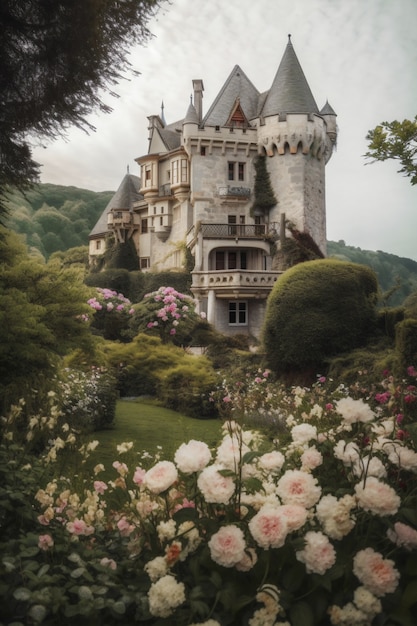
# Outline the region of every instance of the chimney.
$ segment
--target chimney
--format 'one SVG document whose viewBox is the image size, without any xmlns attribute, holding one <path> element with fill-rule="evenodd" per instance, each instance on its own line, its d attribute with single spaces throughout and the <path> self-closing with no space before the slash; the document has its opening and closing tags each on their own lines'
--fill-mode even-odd
<svg viewBox="0 0 417 626">
<path fill-rule="evenodd" d="M 204 87 L 202 79 L 195 79 L 192 81 L 194 92 L 194 106 L 196 110 L 198 118 L 199 123 L 201 122 L 203 115 L 202 104 Z"/>
</svg>

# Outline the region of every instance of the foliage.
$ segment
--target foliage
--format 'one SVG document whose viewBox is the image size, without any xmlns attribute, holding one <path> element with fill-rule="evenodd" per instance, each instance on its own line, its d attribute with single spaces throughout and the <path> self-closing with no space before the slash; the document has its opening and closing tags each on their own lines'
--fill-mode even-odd
<svg viewBox="0 0 417 626">
<path fill-rule="evenodd" d="M 277 204 L 277 200 L 274 194 L 270 179 L 269 173 L 267 169 L 266 160 L 266 156 L 258 156 L 254 163 L 255 171 L 254 194 L 254 201 L 251 210 L 251 214 L 257 214 L 259 213 L 263 215 Z"/>
<path fill-rule="evenodd" d="M 93 367 L 86 371 L 66 368 L 60 372 L 59 379 L 57 384 L 60 414 L 60 423 L 67 423 L 72 429 L 82 433 L 95 431 L 111 427 L 114 423 L 117 397 L 116 388 L 116 380 L 109 372 L 101 368 Z"/>
<path fill-rule="evenodd" d="M 21 234 L 30 250 L 39 250 L 45 259 L 57 253 L 87 245 L 89 234 L 106 206 L 113 195 L 112 191 L 95 192 L 73 187 L 48 184 L 40 184 L 23 194 L 15 189 L 9 191 L 7 195 L 8 216 L 5 222 L 6 226 L 17 233 Z"/>
<path fill-rule="evenodd" d="M 367 133 L 368 149 L 364 156 L 373 162 L 380 161 L 382 162 L 388 159 L 392 159 L 400 162 L 401 166 L 398 172 L 409 178 L 412 185 L 417 184 L 417 116 L 412 120 L 405 119 L 401 122 L 395 120 L 391 122 L 383 122 Z"/>
<path fill-rule="evenodd" d="M 321 369 L 329 357 L 365 344 L 375 331 L 376 323 L 375 307 L 377 290 L 377 282 L 374 273 L 368 268 L 358 265 L 329 259 L 312 261 L 297 265 L 286 271 L 275 285 L 268 300 L 262 338 L 268 367 L 277 373 L 290 369 L 301 370 L 310 368 Z"/>
<path fill-rule="evenodd" d="M 86 117 L 95 109 L 105 112 L 112 111 L 102 98 L 105 91 L 114 94 L 112 90 L 131 66 L 127 58 L 128 51 L 132 45 L 146 43 L 150 36 L 147 24 L 163 0 L 113 0 L 103 3 L 92 0 L 79 0 L 75 2 L 36 0 L 22 4 L 5 0 L 0 11 L 0 28 L 2 35 L 0 46 L 1 67 L 0 86 L 4 104 L 0 118 L 0 152 L 2 156 L 0 175 L 0 195 L 4 195 L 8 185 L 24 189 L 37 178 L 38 166 L 31 157 L 29 136 L 53 139 L 63 134 L 70 125 L 89 131 L 95 130 Z"/>
<path fill-rule="evenodd" d="M 417 262 L 411 259 L 401 257 L 381 251 L 371 251 L 347 245 L 342 241 L 337 242 L 329 241 L 327 244 L 327 252 L 329 257 L 334 257 L 345 261 L 349 261 L 370 267 L 377 275 L 379 284 L 382 291 L 380 298 L 381 306 L 396 306 L 402 304 L 405 298 L 417 291 Z"/>
<path fill-rule="evenodd" d="M 135 307 L 135 313 L 131 324 L 133 333 L 146 332 L 158 335 L 163 343 L 170 341 L 178 345 L 188 345 L 192 343 L 195 329 L 204 325 L 205 314 L 198 315 L 195 310 L 195 301 L 191 296 L 182 293 L 171 287 L 160 286 L 159 289 L 145 295 L 141 303 Z"/>
<path fill-rule="evenodd" d="M 164 404 L 169 408 L 179 410 L 186 415 L 199 418 L 206 417 L 211 410 L 207 403 L 208 393 L 214 382 L 215 374 L 210 362 L 207 358 L 203 357 L 198 358 L 186 352 L 182 349 L 170 343 L 164 343 L 157 337 L 139 333 L 131 343 L 125 344 L 109 344 L 106 349 L 108 362 L 117 373 L 120 395 L 124 397 L 136 397 L 144 395 L 156 396 Z"/>
<path fill-rule="evenodd" d="M 416 370 L 411 366 L 401 381 L 388 377 L 367 389 L 360 384 L 333 387 L 321 376 L 313 387 L 285 389 L 278 384 L 271 396 L 269 375 L 259 374 L 259 381 L 247 381 L 245 400 L 237 386 L 224 403 L 230 408 L 220 443 L 212 449 L 203 441 L 191 440 L 178 446 L 172 461 L 135 454 L 132 441 L 117 445 L 119 456 L 113 463 L 114 480 L 101 480 L 103 467 L 97 463 L 92 480 L 78 487 L 61 473 L 59 448 L 69 444 L 75 456 L 93 453 L 95 442 L 80 447 L 68 433 L 40 458 L 32 457 L 30 473 L 26 459 L 13 443 L 13 418 L 8 418 L 0 448 L 0 470 L 5 478 L 0 493 L 4 524 L 15 500 L 21 511 L 22 525 L 3 525 L 0 540 L 1 553 L 0 578 L 3 618 L 15 624 L 27 623 L 25 616 L 39 624 L 92 626 L 136 623 L 220 626 L 260 625 L 325 626 L 344 624 L 355 626 L 390 624 L 413 626 L 416 607 L 417 563 L 417 478 L 416 426 L 412 416 L 417 399 Z M 247 428 L 241 418 L 256 396 L 259 405 L 277 404 L 275 413 L 280 423 L 279 434 L 273 440 Z M 12 464 L 15 472 L 4 470 Z"/>
<path fill-rule="evenodd" d="M 1 401 L 0 409 L 4 411 L 12 403 L 23 397 L 28 401 L 33 401 L 32 389 L 36 388 L 39 392 L 46 387 L 59 358 L 77 347 L 91 347 L 91 335 L 88 324 L 82 318 L 89 311 L 86 302 L 89 290 L 82 284 L 82 277 L 77 269 L 63 269 L 57 261 L 46 264 L 30 258 L 15 234 L 4 231 L 0 241 L 0 392 Z"/>
<path fill-rule="evenodd" d="M 96 288 L 96 295 L 90 298 L 87 302 L 94 312 L 92 323 L 92 327 L 98 331 L 105 339 L 112 340 L 124 340 L 130 318 L 133 314 L 134 310 L 129 299 L 122 294 L 107 288 Z"/>
<path fill-rule="evenodd" d="M 132 237 L 125 242 L 118 242 L 113 240 L 112 244 L 108 239 L 106 246 L 106 250 L 104 254 L 104 262 L 106 269 L 117 269 L 121 268 L 130 271 L 137 271 L 139 268 L 139 260 L 134 242 Z"/>
</svg>

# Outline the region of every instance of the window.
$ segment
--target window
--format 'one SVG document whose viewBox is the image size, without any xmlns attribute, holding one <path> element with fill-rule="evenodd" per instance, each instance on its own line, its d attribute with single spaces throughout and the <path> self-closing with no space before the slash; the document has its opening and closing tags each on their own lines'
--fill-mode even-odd
<svg viewBox="0 0 417 626">
<path fill-rule="evenodd" d="M 241 182 L 245 181 L 245 176 L 246 164 L 243 162 L 238 162 L 228 161 L 228 180 L 233 181 L 237 180 Z"/>
<path fill-rule="evenodd" d="M 236 215 L 228 215 L 229 232 L 229 236 L 230 235 L 234 236 L 237 235 L 237 220 Z"/>
<path fill-rule="evenodd" d="M 245 177 L 244 178 L 245 170 L 245 163 L 241 162 L 239 162 L 238 165 L 238 180 L 240 181 L 244 181 Z"/>
<path fill-rule="evenodd" d="M 206 148 L 205 146 L 201 146 L 200 151 L 200 155 L 202 156 L 206 156 Z"/>
<path fill-rule="evenodd" d="M 101 240 L 96 240 L 96 250 L 100 250 L 101 248 Z"/>
<path fill-rule="evenodd" d="M 145 218 L 141 220 L 141 233 L 144 234 L 148 232 L 148 222 L 147 218 Z"/>
<path fill-rule="evenodd" d="M 172 182 L 173 184 L 177 184 L 179 182 L 178 173 L 178 160 L 172 162 Z"/>
<path fill-rule="evenodd" d="M 143 269 L 148 269 L 150 266 L 150 258 L 148 257 L 141 257 L 140 260 L 140 268 Z"/>
<path fill-rule="evenodd" d="M 229 301 L 229 325 L 247 325 L 247 301 Z"/>
<path fill-rule="evenodd" d="M 181 182 L 188 182 L 188 166 L 187 159 L 181 159 Z"/>
<path fill-rule="evenodd" d="M 215 270 L 221 271 L 224 270 L 236 270 L 234 269 L 247 270 L 247 255 L 246 251 L 231 251 L 217 250 L 215 254 Z"/>
</svg>

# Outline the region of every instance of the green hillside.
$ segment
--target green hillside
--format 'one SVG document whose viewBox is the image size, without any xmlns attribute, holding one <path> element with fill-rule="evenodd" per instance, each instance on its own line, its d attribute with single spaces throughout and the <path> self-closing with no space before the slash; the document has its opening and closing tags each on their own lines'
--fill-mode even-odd
<svg viewBox="0 0 417 626">
<path fill-rule="evenodd" d="M 70 248 L 87 245 L 89 233 L 113 195 L 114 191 L 95 192 L 74 187 L 49 184 L 40 184 L 24 195 L 16 191 L 9 194 L 8 201 L 9 214 L 6 223 L 9 228 L 22 235 L 30 249 L 38 250 L 47 259 L 53 253 L 57 251 L 64 251 Z"/>
<path fill-rule="evenodd" d="M 401 257 L 381 251 L 375 251 L 363 250 L 358 247 L 346 245 L 344 241 L 335 242 L 329 241 L 327 244 L 327 255 L 349 261 L 365 265 L 373 269 L 377 275 L 381 291 L 385 294 L 396 287 L 389 299 L 388 304 L 392 306 L 401 304 L 410 293 L 417 291 L 417 262 L 410 259 Z"/>
<path fill-rule="evenodd" d="M 23 235 L 27 244 L 33 251 L 38 250 L 47 260 L 52 253 L 88 244 L 88 235 L 113 195 L 113 191 L 96 192 L 74 187 L 49 184 L 40 184 L 24 196 L 18 192 L 11 193 L 9 197 L 9 215 L 6 226 Z M 408 295 L 417 290 L 417 262 L 410 259 L 379 251 L 370 251 L 347 245 L 342 241 L 337 242 L 329 241 L 327 251 L 329 256 L 362 264 L 370 267 L 376 272 L 382 293 L 389 292 L 392 288 L 397 287 L 387 303 L 391 306 L 401 304 Z"/>
</svg>

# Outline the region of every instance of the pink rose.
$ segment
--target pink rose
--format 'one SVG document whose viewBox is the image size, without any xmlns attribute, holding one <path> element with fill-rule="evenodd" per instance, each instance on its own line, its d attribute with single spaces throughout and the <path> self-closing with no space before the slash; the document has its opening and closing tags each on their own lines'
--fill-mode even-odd
<svg viewBox="0 0 417 626">
<path fill-rule="evenodd" d="M 241 529 L 234 525 L 221 527 L 218 532 L 213 535 L 208 543 L 212 560 L 218 564 L 227 567 L 232 567 L 241 561 L 245 554 L 245 549 L 246 545 L 243 533 Z"/>
<path fill-rule="evenodd" d="M 53 547 L 54 543 L 54 541 L 52 537 L 48 534 L 44 534 L 39 536 L 38 541 L 38 547 L 42 550 L 46 551 Z"/>
<path fill-rule="evenodd" d="M 108 488 L 107 484 L 105 482 L 101 481 L 94 481 L 93 486 L 94 484 L 94 490 L 98 493 L 102 495 Z"/>
<path fill-rule="evenodd" d="M 254 539 L 259 546 L 265 549 L 281 547 L 285 542 L 288 532 L 288 521 L 281 507 L 270 504 L 264 504 L 255 516 L 249 521 L 249 529 Z"/>
<path fill-rule="evenodd" d="M 67 530 L 72 534 L 78 536 L 83 535 L 87 536 L 94 533 L 94 529 L 92 526 L 88 526 L 85 521 L 81 519 L 75 518 L 72 522 L 68 522 L 66 525 Z"/>
</svg>

